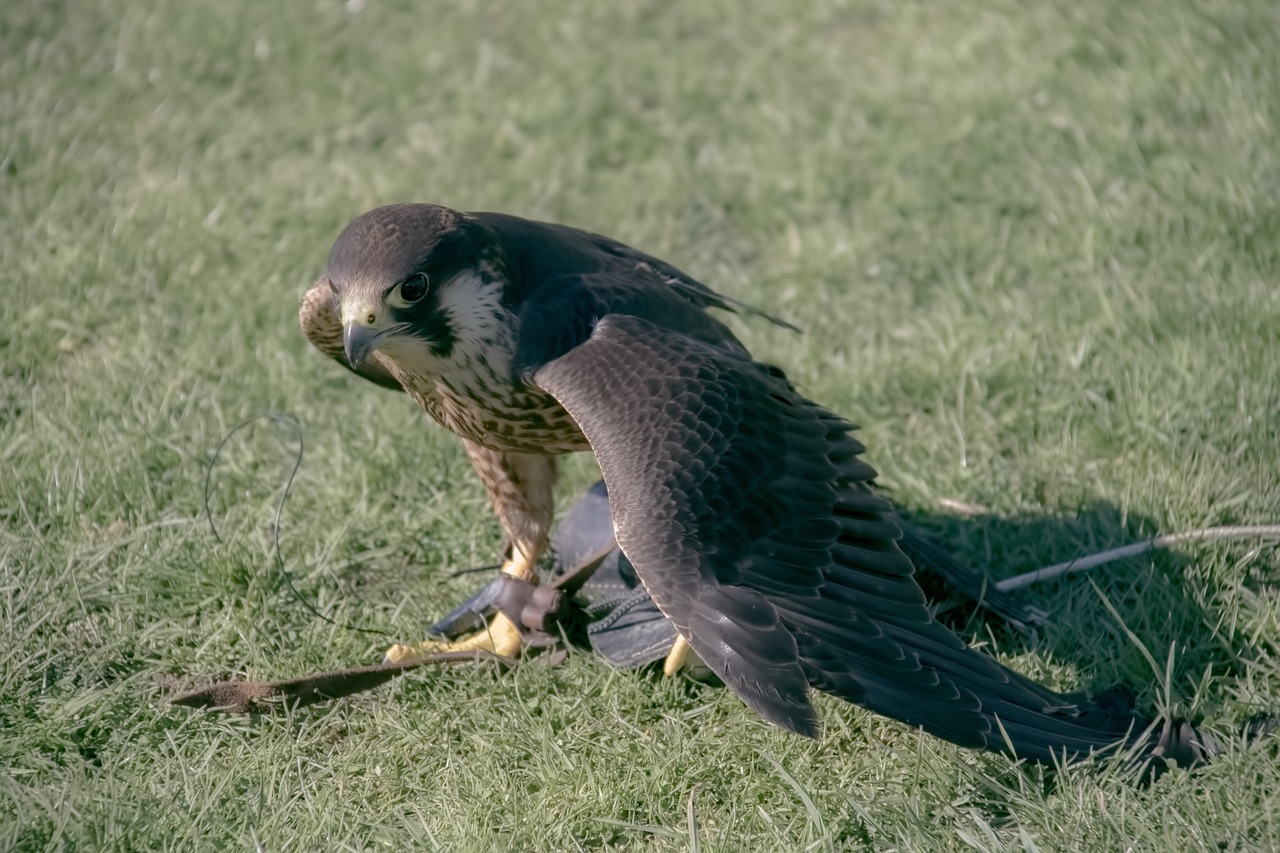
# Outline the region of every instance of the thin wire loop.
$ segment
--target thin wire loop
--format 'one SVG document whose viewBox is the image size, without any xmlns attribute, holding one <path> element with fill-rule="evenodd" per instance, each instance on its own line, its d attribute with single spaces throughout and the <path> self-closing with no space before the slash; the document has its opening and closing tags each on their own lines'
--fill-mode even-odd
<svg viewBox="0 0 1280 853">
<path fill-rule="evenodd" d="M 305 445 L 302 430 L 297 422 L 287 416 L 271 413 L 263 413 L 243 420 L 229 431 L 218 444 L 207 469 L 203 495 L 204 509 L 212 534 L 220 546 L 225 544 L 215 522 L 210 503 L 213 471 L 225 447 L 231 438 L 248 426 L 264 420 L 283 425 L 291 430 L 297 442 L 297 453 L 292 467 L 285 482 L 284 489 L 274 513 L 272 532 L 276 567 L 295 599 L 316 617 L 333 626 L 357 632 L 391 638 L 391 634 L 382 630 L 354 625 L 336 620 L 321 612 L 296 590 L 290 571 L 286 569 L 281 546 L 281 524 L 283 512 L 293 484 L 302 463 Z"/>
</svg>

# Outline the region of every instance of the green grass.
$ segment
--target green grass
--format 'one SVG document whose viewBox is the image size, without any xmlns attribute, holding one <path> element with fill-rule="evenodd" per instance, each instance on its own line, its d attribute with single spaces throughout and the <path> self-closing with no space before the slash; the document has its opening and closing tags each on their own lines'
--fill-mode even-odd
<svg viewBox="0 0 1280 853">
<path fill-rule="evenodd" d="M 260 424 L 233 440 L 217 471 L 213 508 L 228 544 L 217 545 L 202 517 L 202 484 L 215 445 L 231 426 L 256 412 L 288 412 L 304 427 L 308 452 L 283 524 L 286 559 L 304 593 L 339 618 L 413 639 L 476 579 L 447 580 L 452 569 L 493 561 L 501 536 L 458 445 L 403 398 L 356 382 L 310 350 L 296 328 L 295 307 L 344 222 L 378 203 L 414 199 L 562 221 L 617 236 L 808 329 L 804 337 L 734 320 L 752 351 L 785 367 L 810 395 L 862 423 L 870 457 L 902 504 L 962 557 L 1003 576 L 1159 531 L 1280 519 L 1280 11 L 1272 0 L 1141 3 L 778 3 L 744 15 L 740 3 L 395 3 L 370 0 L 355 14 L 335 0 L 180 2 L 10 0 L 0 19 L 0 849 L 599 849 L 1259 849 L 1280 840 L 1280 767 L 1275 739 L 1142 788 L 1103 762 L 1052 773 L 952 747 L 823 696 L 826 737 L 811 743 L 767 727 L 727 692 L 621 671 L 581 654 L 561 666 L 417 674 L 374 694 L 269 720 L 203 716 L 165 706 L 173 678 L 233 672 L 267 678 L 377 658 L 383 641 L 323 624 L 298 605 L 273 569 L 268 525 L 294 450 L 285 431 Z M 1173 653 L 1172 701 L 1228 731 L 1257 710 L 1280 709 L 1280 558 L 1274 545 L 1211 544 L 1115 564 L 1093 577 L 1160 666 Z M 1031 638 L 970 625 L 969 636 L 1025 672 L 1065 689 L 1130 682 L 1153 710 L 1165 692 L 1090 585 L 1078 577 L 1032 591 L 1055 621 Z M 938 509 L 943 496 L 983 505 L 989 513 L 961 520 Z M 565 497 L 594 476 L 586 459 L 566 465 Z"/>
</svg>

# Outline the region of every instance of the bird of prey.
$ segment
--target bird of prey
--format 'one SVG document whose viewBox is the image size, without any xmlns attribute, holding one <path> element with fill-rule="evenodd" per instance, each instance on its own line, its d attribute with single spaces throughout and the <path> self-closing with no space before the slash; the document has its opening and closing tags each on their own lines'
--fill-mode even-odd
<svg viewBox="0 0 1280 853">
<path fill-rule="evenodd" d="M 342 231 L 329 254 L 327 274 L 305 294 L 300 314 L 304 333 L 321 351 L 378 385 L 402 389 L 445 428 L 459 435 L 511 543 L 503 571 L 532 581 L 551 526 L 555 455 L 592 450 L 607 484 L 616 542 L 680 638 L 667 661 L 670 672 L 690 650 L 753 710 L 779 726 L 810 737 L 820 732 L 809 689 L 821 690 L 961 745 L 1043 761 L 1080 756 L 1119 744 L 1154 755 L 1201 748 L 1196 733 L 1183 723 L 1160 734 L 1124 702 L 1054 693 L 971 648 L 933 617 L 900 543 L 902 531 L 890 504 L 868 487 L 875 476 L 851 423 L 801 395 L 779 368 L 758 362 L 710 309 L 762 313 L 714 291 L 667 263 L 596 233 L 494 213 L 465 213 L 432 204 L 399 204 L 364 213 Z M 515 654 L 522 640 L 516 626 L 499 613 L 484 632 L 450 646 Z M 398 663 L 439 646 L 393 646 L 387 658 Z"/>
</svg>

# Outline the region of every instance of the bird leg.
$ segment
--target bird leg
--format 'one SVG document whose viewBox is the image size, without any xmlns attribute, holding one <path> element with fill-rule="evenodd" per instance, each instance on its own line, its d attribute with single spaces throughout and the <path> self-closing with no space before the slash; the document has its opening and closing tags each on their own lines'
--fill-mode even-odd
<svg viewBox="0 0 1280 853">
<path fill-rule="evenodd" d="M 556 474 L 553 457 L 492 450 L 469 440 L 464 440 L 465 449 L 488 492 L 499 519 L 511 542 L 510 554 L 501 567 L 501 572 L 534 584 L 538 583 L 537 562 L 546 547 L 553 510 L 552 488 Z M 483 651 L 506 657 L 516 657 L 524 645 L 521 629 L 504 614 L 500 612 L 493 616 L 488 624 L 473 635 L 456 640 L 432 640 L 410 645 L 396 644 L 385 653 L 384 661 L 390 663 L 411 662 L 423 656 L 443 651 Z"/>
</svg>

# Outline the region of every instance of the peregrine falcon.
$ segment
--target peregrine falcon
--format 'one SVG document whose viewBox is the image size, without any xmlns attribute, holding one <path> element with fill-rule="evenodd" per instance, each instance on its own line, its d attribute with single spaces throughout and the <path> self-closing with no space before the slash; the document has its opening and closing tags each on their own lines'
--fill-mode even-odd
<svg viewBox="0 0 1280 853">
<path fill-rule="evenodd" d="M 1160 735 L 1125 702 L 1054 693 L 971 648 L 933 617 L 900 541 L 903 533 L 890 504 L 868 486 L 875 476 L 850 423 L 800 394 L 779 368 L 758 362 L 710 309 L 760 314 L 655 258 L 596 233 L 494 213 L 465 213 L 429 204 L 399 204 L 366 212 L 343 229 L 329 256 L 327 274 L 305 294 L 300 314 L 304 333 L 318 349 L 378 385 L 402 389 L 444 427 L 460 436 L 510 541 L 503 571 L 532 581 L 551 529 L 555 455 L 592 450 L 607 484 L 616 541 L 680 639 L 667 661 L 670 672 L 690 650 L 753 710 L 784 729 L 813 737 L 820 731 L 809 688 L 827 692 L 961 745 L 1046 761 L 1121 745 L 1160 755 L 1177 739 L 1199 741 L 1187 725 Z M 520 631 L 500 613 L 486 630 L 449 648 L 483 648 L 508 656 L 520 651 Z M 436 647 L 393 646 L 387 658 L 401 662 Z"/>
</svg>

